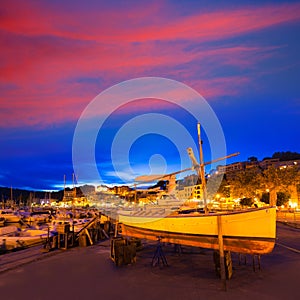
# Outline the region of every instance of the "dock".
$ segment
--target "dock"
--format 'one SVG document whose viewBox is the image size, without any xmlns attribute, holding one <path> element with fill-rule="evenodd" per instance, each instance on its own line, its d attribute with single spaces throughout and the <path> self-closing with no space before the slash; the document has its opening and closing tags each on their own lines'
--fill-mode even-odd
<svg viewBox="0 0 300 300">
<path fill-rule="evenodd" d="M 142 251 L 137 251 L 136 263 L 118 267 L 110 260 L 110 239 L 106 239 L 86 247 L 74 247 L 67 250 L 56 250 L 45 253 L 40 252 L 40 246 L 0 256 L 0 281 L 1 295 L 9 296 L 9 299 L 63 299 L 95 299 L 93 298 L 142 300 L 153 299 L 187 299 L 261 299 L 298 299 L 298 280 L 300 265 L 300 254 L 281 245 L 288 246 L 292 249 L 300 249 L 300 230 L 278 223 L 278 241 L 273 252 L 261 258 L 261 270 L 253 271 L 251 259 L 247 259 L 246 264 L 239 264 L 237 254 L 232 254 L 232 262 L 234 271 L 231 279 L 227 281 L 227 292 L 222 290 L 220 279 L 215 274 L 213 258 L 213 252 L 208 249 L 202 249 L 190 247 L 183 247 L 180 253 L 174 251 L 173 245 L 162 245 L 168 262 L 168 266 L 152 266 L 151 262 L 156 248 L 156 242 L 144 242 Z"/>
</svg>

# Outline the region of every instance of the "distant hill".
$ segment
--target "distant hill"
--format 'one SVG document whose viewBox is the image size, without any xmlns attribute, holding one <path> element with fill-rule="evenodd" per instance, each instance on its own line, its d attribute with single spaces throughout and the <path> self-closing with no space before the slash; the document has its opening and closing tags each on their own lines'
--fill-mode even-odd
<svg viewBox="0 0 300 300">
<path fill-rule="evenodd" d="M 14 189 L 13 187 L 12 192 L 12 197 L 17 203 L 20 202 L 27 202 L 30 198 L 37 198 L 42 199 L 49 198 L 49 192 L 41 191 L 34 191 L 22 189 Z M 11 188 L 5 187 L 0 187 L 0 201 L 2 202 L 11 199 Z M 51 192 L 51 199 L 53 199 L 62 200 L 63 196 L 63 190 L 55 192 Z"/>
<path fill-rule="evenodd" d="M 283 161 L 296 160 L 300 159 L 300 153 L 287 151 L 288 152 L 275 152 L 272 156 L 272 158 L 279 158 L 280 161 Z"/>
<path fill-rule="evenodd" d="M 20 202 L 29 202 L 30 198 L 33 199 L 33 198 L 44 199 L 50 199 L 48 198 L 55 199 L 60 201 L 63 199 L 64 191 L 64 190 L 57 191 L 53 192 L 38 191 L 34 191 L 22 189 L 14 189 L 13 187 L 12 192 L 12 196 L 13 200 L 15 200 L 17 204 Z M 84 186 L 76 187 L 76 195 L 79 197 L 83 196 L 85 192 L 86 193 L 92 192 L 95 190 L 95 186 L 85 185 Z M 0 202 L 3 202 L 7 200 L 11 199 L 11 188 L 5 187 L 0 187 Z M 66 191 L 70 191 L 73 189 L 67 188 L 66 187 Z"/>
<path fill-rule="evenodd" d="M 274 158 L 275 159 L 279 159 L 280 161 L 284 161 L 299 160 L 300 158 L 300 153 L 288 151 L 284 152 L 274 152 L 272 156 L 273 157 L 264 157 L 263 160 Z"/>
</svg>

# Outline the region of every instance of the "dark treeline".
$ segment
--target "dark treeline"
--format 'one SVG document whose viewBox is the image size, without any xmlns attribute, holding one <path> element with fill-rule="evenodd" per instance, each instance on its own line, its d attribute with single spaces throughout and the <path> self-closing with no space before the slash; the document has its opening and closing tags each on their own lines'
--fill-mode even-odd
<svg viewBox="0 0 300 300">
<path fill-rule="evenodd" d="M 285 161 L 296 160 L 300 159 L 300 153 L 288 151 L 284 152 L 274 152 L 274 153 L 271 158 L 279 158 L 280 161 Z M 262 160 L 268 159 L 271 157 L 266 157 Z"/>
<path fill-rule="evenodd" d="M 11 199 L 15 200 L 18 202 L 25 202 L 30 201 L 30 199 L 38 198 L 41 199 L 48 199 L 50 196 L 52 200 L 53 199 L 62 200 L 64 191 L 63 190 L 59 191 L 51 192 L 51 193 L 43 191 L 33 191 L 21 189 L 13 189 L 5 187 L 0 187 L 0 201 L 5 201 Z"/>
<path fill-rule="evenodd" d="M 38 199 L 50 199 L 48 198 L 55 199 L 61 201 L 63 198 L 64 194 L 64 190 L 48 192 L 42 191 L 33 191 L 22 189 L 13 189 L 6 187 L 0 187 L 0 202 L 6 202 L 6 200 L 11 200 L 9 199 L 15 200 L 17 204 L 21 202 L 25 203 L 29 203 L 31 199 L 32 200 L 37 198 Z M 84 196 L 84 193 L 88 193 L 94 191 L 95 188 L 93 186 L 85 185 L 80 187 L 76 187 L 76 196 L 79 197 Z M 72 189 L 67 187 L 65 190 L 67 191 L 71 191 Z"/>
</svg>

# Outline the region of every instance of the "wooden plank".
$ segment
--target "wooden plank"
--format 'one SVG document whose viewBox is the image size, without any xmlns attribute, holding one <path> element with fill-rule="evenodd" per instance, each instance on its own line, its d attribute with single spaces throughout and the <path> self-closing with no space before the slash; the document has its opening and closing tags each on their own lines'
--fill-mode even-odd
<svg viewBox="0 0 300 300">
<path fill-rule="evenodd" d="M 85 228 L 85 232 L 88 238 L 91 245 L 93 245 L 93 242 L 90 235 L 88 230 L 86 229 Z"/>
<path fill-rule="evenodd" d="M 222 286 L 223 290 L 227 291 L 226 290 L 226 275 L 224 259 L 224 248 L 222 230 L 222 221 L 221 216 L 220 214 L 217 218 L 218 224 L 218 241 L 219 245 L 220 261 L 220 270 Z"/>
</svg>

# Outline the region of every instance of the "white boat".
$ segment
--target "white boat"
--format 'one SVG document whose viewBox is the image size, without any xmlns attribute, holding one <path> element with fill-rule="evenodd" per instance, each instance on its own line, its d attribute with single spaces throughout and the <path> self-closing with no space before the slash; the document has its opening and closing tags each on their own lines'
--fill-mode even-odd
<svg viewBox="0 0 300 300">
<path fill-rule="evenodd" d="M 14 249 L 31 247 L 37 245 L 43 244 L 48 237 L 48 232 L 47 230 L 33 229 L 25 229 L 21 230 L 15 226 L 6 226 L 8 227 L 1 228 L 0 235 L 1 242 L 0 243 L 1 247 L 9 251 Z M 51 237 L 51 232 L 49 234 Z"/>
<path fill-rule="evenodd" d="M 25 212 L 27 213 L 23 213 L 23 218 L 22 220 L 27 223 L 31 224 L 44 223 L 48 222 L 50 219 L 50 213 L 48 212 Z"/>
<path fill-rule="evenodd" d="M 70 231 L 73 231 L 74 228 L 74 232 L 79 232 L 84 226 L 85 225 L 93 219 L 94 218 L 85 218 L 81 219 L 73 218 L 58 218 L 53 220 L 52 219 L 50 226 L 50 230 L 56 232 L 59 226 L 60 228 L 62 224 L 63 225 L 69 225 L 70 227 Z"/>
<path fill-rule="evenodd" d="M 22 218 L 22 216 L 16 212 L 15 212 L 11 209 L 0 209 L 0 217 L 1 217 L 5 218 L 5 222 L 8 223 L 19 223 Z"/>
<path fill-rule="evenodd" d="M 233 212 L 225 212 L 205 214 L 197 213 L 184 214 L 174 213 L 168 216 L 153 214 L 155 215 L 131 214 L 131 215 L 119 213 L 119 227 L 122 235 L 144 239 L 156 240 L 160 237 L 163 242 L 214 249 L 219 250 L 218 234 L 221 227 L 224 246 L 224 250 L 241 253 L 250 254 L 263 254 L 270 253 L 274 247 L 276 235 L 276 207 L 266 207 L 264 208 L 250 209 Z"/>
<path fill-rule="evenodd" d="M 0 226 L 4 226 L 6 222 L 6 219 L 4 217 L 0 217 Z"/>
</svg>

